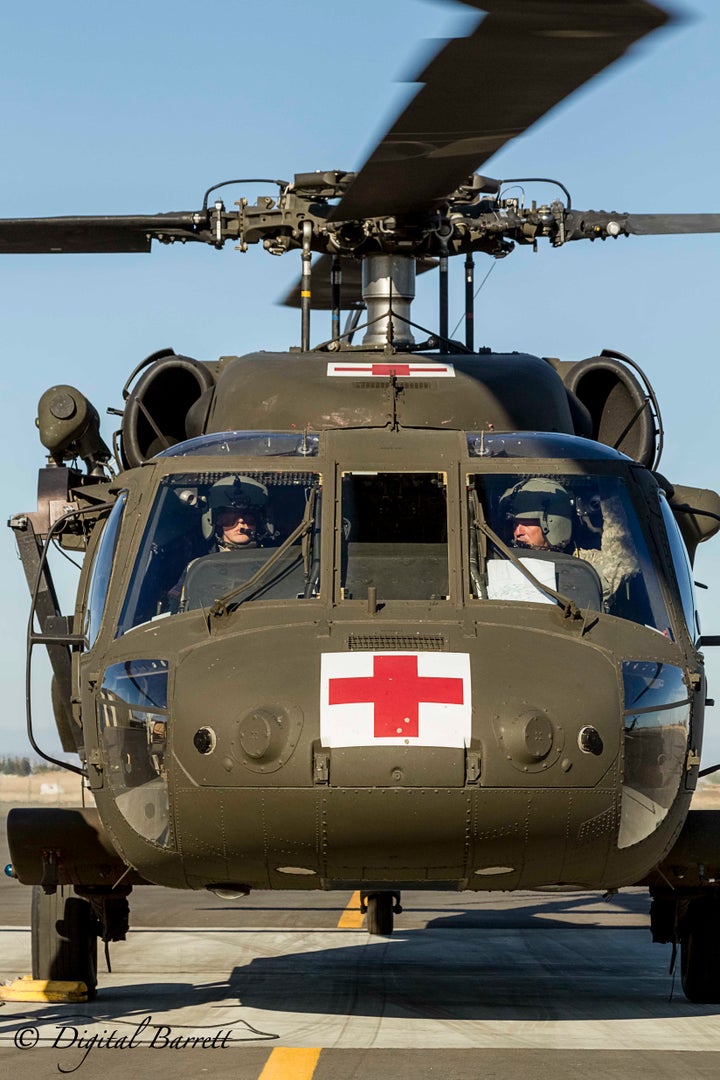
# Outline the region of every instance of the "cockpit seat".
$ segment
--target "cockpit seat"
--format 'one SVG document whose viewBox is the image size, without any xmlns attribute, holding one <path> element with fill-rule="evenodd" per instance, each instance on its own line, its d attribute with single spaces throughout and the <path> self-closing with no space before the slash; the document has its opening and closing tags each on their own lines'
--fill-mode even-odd
<svg viewBox="0 0 720 1080">
<path fill-rule="evenodd" d="M 575 602 L 578 608 L 603 611 L 603 588 L 601 580 L 593 565 L 582 558 L 559 552 L 527 549 L 519 549 L 515 552 L 523 559 L 537 559 L 551 562 L 555 565 L 556 590 Z"/>
</svg>

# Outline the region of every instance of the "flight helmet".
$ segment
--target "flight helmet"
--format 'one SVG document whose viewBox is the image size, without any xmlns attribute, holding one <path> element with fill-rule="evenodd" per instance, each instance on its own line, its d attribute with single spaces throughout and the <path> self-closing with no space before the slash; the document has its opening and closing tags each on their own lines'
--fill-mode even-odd
<svg viewBox="0 0 720 1080">
<path fill-rule="evenodd" d="M 230 509 L 253 511 L 258 520 L 258 535 L 263 534 L 266 530 L 266 516 L 268 493 L 265 485 L 249 476 L 238 475 L 224 477 L 214 483 L 209 492 L 206 511 L 202 514 L 202 528 L 204 539 L 210 539 L 216 532 L 218 515 L 222 511 Z"/>
<path fill-rule="evenodd" d="M 519 483 L 505 491 L 500 500 L 500 509 L 508 522 L 526 521 L 538 523 L 549 546 L 557 550 L 563 550 L 571 544 L 573 533 L 574 510 L 572 498 L 566 489 L 559 483 L 551 478 L 537 477 Z"/>
</svg>

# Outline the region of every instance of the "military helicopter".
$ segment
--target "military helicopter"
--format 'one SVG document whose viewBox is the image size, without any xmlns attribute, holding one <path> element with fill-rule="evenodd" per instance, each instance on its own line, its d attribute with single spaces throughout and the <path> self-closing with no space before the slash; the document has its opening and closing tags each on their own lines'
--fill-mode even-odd
<svg viewBox="0 0 720 1080">
<path fill-rule="evenodd" d="M 570 362 L 474 348 L 474 254 L 504 257 L 514 246 L 720 229 L 720 216 L 576 211 L 562 185 L 554 202 L 527 205 L 480 169 L 501 146 L 668 18 L 645 0 L 607 5 L 482 4 L 490 12 L 467 37 L 450 40 L 427 65 L 420 89 L 358 172 L 302 172 L 258 199 L 228 208 L 212 187 L 197 211 L 128 217 L 0 220 L 0 252 L 149 251 L 153 242 L 263 245 L 271 254 L 300 253 L 303 277 L 286 301 L 301 308 L 300 348 L 288 353 L 256 353 L 204 363 L 168 350 L 148 356 L 125 381 L 120 429 L 110 449 L 100 436 L 98 413 L 79 390 L 63 383 L 48 390 L 38 405 L 38 429 L 51 463 L 39 471 L 38 509 L 10 519 L 32 595 L 28 646 L 45 645 L 53 668 L 53 708 L 62 748 L 75 754 L 98 809 L 15 809 L 8 820 L 13 876 L 32 888 L 33 975 L 97 982 L 97 946 L 126 936 L 131 889 L 154 884 L 243 896 L 253 889 L 360 889 L 371 934 L 390 934 L 402 889 L 648 888 L 654 940 L 680 943 L 683 988 L 692 1001 L 720 1001 L 716 818 L 688 808 L 699 770 L 706 683 L 691 567 L 696 548 L 720 527 L 718 494 L 671 483 L 659 472 L 662 426 L 656 394 L 636 364 L 616 352 Z M 62 615 L 46 559 L 53 542 L 85 555 L 74 615 Z M 438 329 L 418 328 L 412 316 L 415 273 L 427 270 L 440 278 Z M 463 340 L 453 339 L 448 320 L 448 262 L 463 256 L 468 289 Z M 332 313 L 329 339 L 311 349 L 310 315 L 317 308 Z"/>
</svg>

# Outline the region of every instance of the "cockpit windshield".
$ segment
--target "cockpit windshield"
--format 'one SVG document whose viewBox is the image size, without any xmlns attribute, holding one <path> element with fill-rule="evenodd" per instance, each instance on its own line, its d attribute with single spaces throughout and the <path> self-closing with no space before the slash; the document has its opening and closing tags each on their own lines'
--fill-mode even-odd
<svg viewBox="0 0 720 1080">
<path fill-rule="evenodd" d="M 117 630 L 119 635 L 140 624 L 176 613 L 210 607 L 217 601 L 225 598 L 229 606 L 255 600 L 311 599 L 319 594 L 321 482 L 319 473 L 283 471 L 214 471 L 172 474 L 162 480 L 153 505 L 129 583 Z"/>
<path fill-rule="evenodd" d="M 473 595 L 478 598 L 556 603 L 552 590 L 573 601 L 579 607 L 600 611 L 650 627 L 671 638 L 670 621 L 656 568 L 624 478 L 612 475 L 586 473 L 569 475 L 515 474 L 504 473 L 469 477 L 470 575 Z M 522 569 L 526 569 L 544 589 L 539 588 Z"/>
</svg>

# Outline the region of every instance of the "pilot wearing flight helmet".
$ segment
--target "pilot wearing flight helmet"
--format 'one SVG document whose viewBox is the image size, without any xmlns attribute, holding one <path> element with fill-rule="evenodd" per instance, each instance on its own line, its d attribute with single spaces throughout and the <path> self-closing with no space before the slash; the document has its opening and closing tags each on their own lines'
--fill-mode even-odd
<svg viewBox="0 0 720 1080">
<path fill-rule="evenodd" d="M 228 551 L 261 546 L 271 536 L 272 531 L 267 522 L 268 491 L 264 484 L 250 477 L 241 475 L 222 478 L 213 485 L 209 492 L 207 509 L 202 517 L 202 529 L 204 538 L 211 541 L 210 551 Z"/>
<path fill-rule="evenodd" d="M 551 478 L 536 477 L 518 483 L 504 493 L 498 506 L 512 527 L 512 546 L 540 551 L 553 551 L 566 555 L 578 556 L 593 566 L 600 580 L 606 604 L 610 604 L 619 591 L 638 571 L 624 511 L 617 496 L 605 499 L 576 500 L 561 483 Z"/>
<path fill-rule="evenodd" d="M 265 485 L 249 476 L 237 475 L 221 478 L 212 485 L 208 494 L 206 508 L 202 515 L 201 523 L 203 538 L 209 543 L 205 555 L 262 547 L 265 543 L 274 539 L 273 527 L 267 521 L 268 492 Z M 168 604 L 170 611 L 183 610 L 186 598 L 185 591 L 188 570 L 199 561 L 197 557 L 190 561 L 178 581 L 168 593 Z"/>
<path fill-rule="evenodd" d="M 500 500 L 500 510 L 512 524 L 512 546 L 537 550 L 552 550 L 571 554 L 574 549 L 573 534 L 574 508 L 572 499 L 567 490 L 558 482 L 548 478 L 538 477 L 517 484 L 505 492 Z"/>
</svg>

